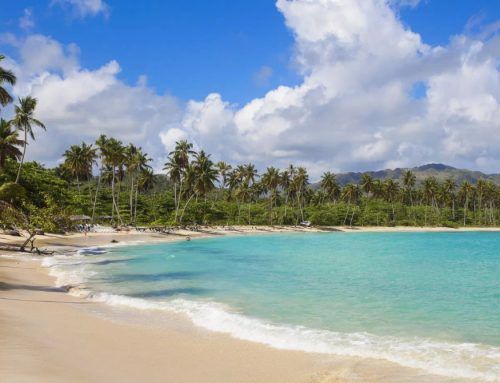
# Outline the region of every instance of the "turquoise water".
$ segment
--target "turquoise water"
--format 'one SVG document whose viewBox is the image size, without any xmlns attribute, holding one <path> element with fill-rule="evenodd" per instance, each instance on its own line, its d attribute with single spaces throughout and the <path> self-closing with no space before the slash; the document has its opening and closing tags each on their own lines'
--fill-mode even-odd
<svg viewBox="0 0 500 383">
<path fill-rule="evenodd" d="M 226 332 L 236 337 L 262 342 L 275 347 L 327 353 L 384 358 L 407 366 L 425 369 L 438 374 L 495 381 L 500 378 L 500 233 L 471 232 L 467 233 L 337 233 L 279 234 L 209 238 L 182 242 L 99 249 L 81 252 L 81 259 L 62 260 L 55 266 L 68 277 L 77 278 L 94 292 L 93 297 L 110 303 L 150 310 L 168 310 L 185 313 L 197 324 L 212 330 Z"/>
</svg>

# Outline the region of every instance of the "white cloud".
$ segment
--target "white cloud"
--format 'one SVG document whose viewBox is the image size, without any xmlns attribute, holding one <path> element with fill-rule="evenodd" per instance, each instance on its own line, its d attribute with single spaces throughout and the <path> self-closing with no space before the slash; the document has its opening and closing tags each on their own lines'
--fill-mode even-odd
<svg viewBox="0 0 500 383">
<path fill-rule="evenodd" d="M 302 83 L 295 87 L 280 86 L 238 108 L 225 102 L 220 95 L 215 95 L 185 111 L 184 121 L 195 120 L 197 126 L 219 124 L 215 136 L 185 124 L 180 127 L 192 140 L 227 160 L 246 160 L 256 162 L 261 168 L 268 164 L 283 166 L 290 162 L 308 165 L 315 176 L 327 168 L 339 170 L 384 168 L 390 166 L 408 166 L 434 161 L 498 172 L 494 166 L 500 157 L 499 74 L 496 66 L 500 47 L 500 39 L 483 41 L 477 37 L 457 36 L 446 47 L 430 46 L 424 43 L 419 35 L 403 26 L 393 8 L 395 2 L 387 0 L 277 0 L 277 6 L 295 37 L 295 60 L 303 77 Z M 417 83 L 426 84 L 426 95 L 417 99 L 411 93 Z M 220 142 L 226 142 L 229 136 L 228 151 L 220 148 Z M 398 1 L 398 5 L 417 5 L 417 1 L 407 2 Z"/>
<path fill-rule="evenodd" d="M 176 99 L 169 95 L 159 95 L 145 85 L 145 78 L 139 78 L 137 86 L 130 86 L 116 78 L 121 68 L 116 61 L 112 61 L 94 70 L 82 69 L 79 64 L 77 47 L 73 45 L 65 46 L 50 38 L 38 34 L 19 41 L 19 61 L 15 62 L 10 59 L 7 63 L 18 76 L 18 82 L 13 91 L 19 96 L 30 94 L 39 99 L 36 115 L 47 127 L 47 132 L 37 131 L 35 142 L 30 143 L 27 157 L 49 165 L 55 165 L 68 146 L 82 141 L 93 142 L 101 133 L 116 137 L 126 144 L 133 142 L 143 147 L 146 152 L 157 160 L 154 164 L 156 169 L 161 169 L 166 150 L 159 139 L 159 134 L 180 120 L 180 107 Z M 35 46 L 37 55 L 31 51 Z"/>
<path fill-rule="evenodd" d="M 70 9 L 75 16 L 83 18 L 87 16 L 95 16 L 99 14 L 103 14 L 106 18 L 109 14 L 110 10 L 108 4 L 102 0 L 52 0 L 51 5 L 60 5 L 61 7 Z"/>
<path fill-rule="evenodd" d="M 33 13 L 33 9 L 29 8 L 25 8 L 23 12 L 23 16 L 19 19 L 19 26 L 23 29 L 28 30 L 34 27 L 35 25 L 34 17 Z"/>
<path fill-rule="evenodd" d="M 454 37 L 447 46 L 431 46 L 424 43 L 419 35 L 402 24 L 394 10 L 394 3 L 386 0 L 278 0 L 277 5 L 295 39 L 294 60 L 304 80 L 296 86 L 279 86 L 242 106 L 232 104 L 217 93 L 210 94 L 202 100 L 192 100 L 183 105 L 169 95 L 159 95 L 147 86 L 146 76 L 141 76 L 133 87 L 118 79 L 120 67 L 114 60 L 95 69 L 81 68 L 78 47 L 71 45 L 65 46 L 45 36 L 33 35 L 25 39 L 4 35 L 1 39 L 18 47 L 19 62 L 8 61 L 19 75 L 16 94 L 31 93 L 40 99 L 38 115 L 47 125 L 50 133 L 38 135 L 37 142 L 30 147 L 29 156 L 52 165 L 58 159 L 66 146 L 84 139 L 93 140 L 101 132 L 141 145 L 157 159 L 157 170 L 177 140 L 187 138 L 219 159 L 234 162 L 253 161 L 262 169 L 268 165 L 284 167 L 291 163 L 308 166 L 314 180 L 324 170 L 343 171 L 417 165 L 428 162 L 442 162 L 452 165 L 497 172 L 500 154 L 500 79 L 497 67 L 500 50 L 500 37 L 491 37 L 462 35 Z M 425 84 L 424 96 L 414 97 L 415 84 Z"/>
</svg>

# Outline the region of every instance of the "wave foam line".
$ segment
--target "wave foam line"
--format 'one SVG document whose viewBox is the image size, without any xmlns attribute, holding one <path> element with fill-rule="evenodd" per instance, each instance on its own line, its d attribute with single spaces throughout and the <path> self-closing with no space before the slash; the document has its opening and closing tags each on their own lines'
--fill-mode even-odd
<svg viewBox="0 0 500 383">
<path fill-rule="evenodd" d="M 500 378 L 500 348 L 470 343 L 455 344 L 415 338 L 406 340 L 394 337 L 386 337 L 363 333 L 340 333 L 331 331 L 312 329 L 306 327 L 280 325 L 232 312 L 222 304 L 211 302 L 201 302 L 179 299 L 166 302 L 162 302 L 105 293 L 89 293 L 88 298 L 94 301 L 116 306 L 129 307 L 142 310 L 157 310 L 185 314 L 197 326 L 216 332 L 228 334 L 235 338 L 264 344 L 279 349 L 368 358 L 383 359 L 408 367 L 421 369 L 433 374 L 456 378 L 466 378 L 494 382 Z"/>
<path fill-rule="evenodd" d="M 70 265 L 70 257 L 46 258 L 42 264 L 51 269 L 50 274 L 56 277 L 56 285 L 61 286 L 77 286 L 70 290 L 70 294 L 105 304 L 142 310 L 153 310 L 184 314 L 197 326 L 216 332 L 228 334 L 234 338 L 261 343 L 278 349 L 379 359 L 384 359 L 406 367 L 422 369 L 430 373 L 455 378 L 465 378 L 491 382 L 500 382 L 500 348 L 472 343 L 457 344 L 418 338 L 406 339 L 387 336 L 379 336 L 367 333 L 342 333 L 299 326 L 280 325 L 234 312 L 227 306 L 214 302 L 203 302 L 180 299 L 168 301 L 157 301 L 106 293 L 93 292 L 86 289 L 84 284 L 92 273 L 83 263 L 69 269 L 63 265 Z"/>
</svg>

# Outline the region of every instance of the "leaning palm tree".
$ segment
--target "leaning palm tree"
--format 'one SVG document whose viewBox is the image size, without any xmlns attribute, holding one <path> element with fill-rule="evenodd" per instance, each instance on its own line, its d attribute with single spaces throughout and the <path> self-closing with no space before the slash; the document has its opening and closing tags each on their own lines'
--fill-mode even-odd
<svg viewBox="0 0 500 383">
<path fill-rule="evenodd" d="M 349 183 L 344 186 L 344 187 L 342 191 L 342 199 L 346 200 L 348 205 L 347 207 L 346 214 L 344 218 L 343 224 L 346 225 L 347 219 L 350 209 L 351 203 L 356 203 L 359 198 L 361 194 L 360 187 L 355 184 Z M 353 213 L 351 217 L 350 225 L 352 226 L 352 219 L 354 214 L 354 210 Z"/>
<path fill-rule="evenodd" d="M 17 160 L 21 159 L 22 153 L 19 148 L 24 144 L 24 141 L 20 140 L 18 136 L 18 132 L 12 128 L 12 122 L 0 118 L 0 170 L 4 168 L 5 164 L 7 158 L 11 158 Z"/>
<path fill-rule="evenodd" d="M 35 139 L 33 129 L 34 125 L 46 130 L 46 128 L 44 124 L 33 116 L 36 108 L 37 103 L 37 99 L 30 96 L 26 96 L 28 97 L 18 99 L 19 104 L 15 106 L 15 116 L 13 122 L 17 129 L 24 131 L 24 140 L 23 151 L 17 174 L 15 182 L 18 183 L 20 178 L 21 170 L 25 157 L 28 137 L 28 133 L 33 140 Z"/>
<path fill-rule="evenodd" d="M 12 86 L 16 84 L 16 77 L 12 71 L 0 67 L 0 105 L 5 106 L 13 101 L 12 96 L 8 92 L 3 86 L 4 83 L 8 84 Z M 4 55 L 0 54 L 0 62 L 5 59 Z"/>
</svg>

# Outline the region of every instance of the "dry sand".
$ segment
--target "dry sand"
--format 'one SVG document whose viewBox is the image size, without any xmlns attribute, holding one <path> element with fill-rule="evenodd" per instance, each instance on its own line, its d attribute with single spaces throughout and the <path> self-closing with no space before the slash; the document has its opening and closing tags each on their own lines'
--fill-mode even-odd
<svg viewBox="0 0 500 383">
<path fill-rule="evenodd" d="M 65 291 L 54 287 L 54 281 L 36 257 L 11 253 L 0 257 L 0 382 L 191 382 L 243 382 L 304 382 L 308 383 L 353 382 L 396 382 L 439 381 L 434 377 L 426 376 L 417 370 L 407 369 L 379 360 L 364 360 L 277 350 L 258 344 L 239 340 L 195 328 L 184 318 L 171 319 L 184 322 L 161 327 L 126 321 L 117 321 L 102 315 L 104 305 L 68 295 Z M 263 227 L 258 228 L 234 227 L 233 230 L 218 228 L 207 229 L 200 233 L 180 232 L 175 235 L 136 233 L 52 235 L 37 240 L 36 246 L 49 246 L 59 250 L 64 248 L 108 244 L 111 240 L 124 241 L 158 241 L 185 240 L 186 235 L 194 237 L 232 233 L 287 231 L 292 229 Z M 21 242 L 19 238 L 0 236 L 0 244 Z M 303 231 L 314 231 L 317 229 L 299 229 Z"/>
</svg>

